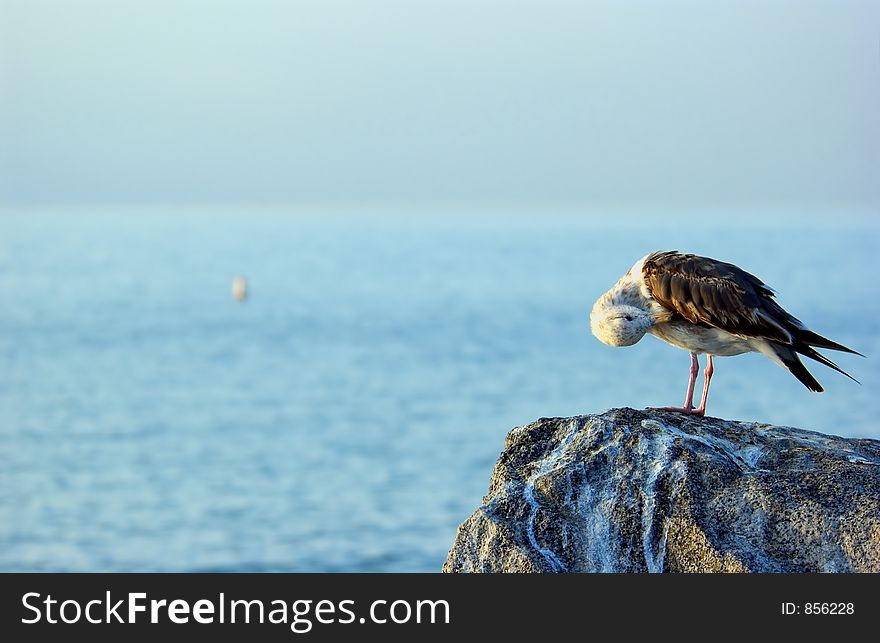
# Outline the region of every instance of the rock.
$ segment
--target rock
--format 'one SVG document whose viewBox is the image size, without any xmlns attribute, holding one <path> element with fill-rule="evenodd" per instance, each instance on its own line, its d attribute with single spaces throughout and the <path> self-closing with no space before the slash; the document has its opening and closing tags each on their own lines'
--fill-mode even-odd
<svg viewBox="0 0 880 643">
<path fill-rule="evenodd" d="M 511 430 L 493 472 L 489 489 L 482 505 L 460 527 L 442 571 L 453 572 L 880 572 L 880 440 L 848 439 L 787 427 L 684 416 L 668 412 L 613 409 L 603 414 L 564 418 L 546 418 Z"/>
</svg>

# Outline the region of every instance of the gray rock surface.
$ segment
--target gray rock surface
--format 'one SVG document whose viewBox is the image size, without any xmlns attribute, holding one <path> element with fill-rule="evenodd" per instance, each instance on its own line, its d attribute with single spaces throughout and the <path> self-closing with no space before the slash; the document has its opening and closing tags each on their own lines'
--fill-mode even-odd
<svg viewBox="0 0 880 643">
<path fill-rule="evenodd" d="M 484 502 L 460 527 L 443 572 L 880 572 L 880 440 L 848 439 L 787 427 L 684 416 L 668 412 L 614 409 L 602 414 L 565 418 L 546 418 L 511 430 L 493 472 Z"/>
</svg>

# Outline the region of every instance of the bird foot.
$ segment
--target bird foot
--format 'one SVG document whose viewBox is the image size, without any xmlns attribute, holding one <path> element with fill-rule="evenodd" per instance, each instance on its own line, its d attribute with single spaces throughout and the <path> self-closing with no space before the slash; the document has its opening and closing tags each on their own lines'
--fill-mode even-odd
<svg viewBox="0 0 880 643">
<path fill-rule="evenodd" d="M 673 412 L 701 417 L 705 416 L 705 409 L 701 408 L 675 407 L 648 407 L 649 410 Z"/>
</svg>

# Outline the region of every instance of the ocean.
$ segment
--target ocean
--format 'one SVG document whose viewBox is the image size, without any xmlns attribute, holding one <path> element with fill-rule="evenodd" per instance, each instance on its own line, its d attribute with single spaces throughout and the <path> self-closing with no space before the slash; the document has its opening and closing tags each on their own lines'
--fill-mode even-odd
<svg viewBox="0 0 880 643">
<path fill-rule="evenodd" d="M 11 571 L 439 571 L 458 525 L 478 506 L 508 430 L 541 417 L 596 413 L 613 407 L 681 404 L 688 375 L 689 355 L 649 336 L 629 349 L 605 347 L 589 334 L 588 315 L 593 302 L 640 257 L 656 248 L 690 251 L 737 263 L 775 287 L 781 304 L 815 330 L 868 356 L 829 355 L 862 383 L 857 384 L 818 364 L 807 365 L 827 389 L 821 396 L 807 391 L 795 378 L 759 354 L 717 359 L 708 414 L 725 418 L 776 423 L 840 435 L 880 438 L 879 298 L 875 262 L 880 243 L 877 224 L 846 217 L 753 216 L 649 217 L 625 213 L 557 215 L 449 212 L 346 215 L 343 211 L 288 212 L 236 210 L 5 212 L 0 222 L 0 570 Z M 231 297 L 232 280 L 246 276 L 250 296 L 241 303 Z"/>
</svg>

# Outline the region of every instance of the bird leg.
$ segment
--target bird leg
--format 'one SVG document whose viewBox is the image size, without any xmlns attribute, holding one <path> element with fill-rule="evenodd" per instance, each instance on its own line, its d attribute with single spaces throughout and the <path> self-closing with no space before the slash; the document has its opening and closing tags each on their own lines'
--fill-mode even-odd
<svg viewBox="0 0 880 643">
<path fill-rule="evenodd" d="M 700 406 L 692 411 L 693 415 L 703 416 L 705 412 L 711 379 L 714 372 L 713 360 L 713 356 L 709 353 L 707 365 L 704 372 L 704 386 Z"/>
<path fill-rule="evenodd" d="M 691 357 L 690 376 L 684 404 L 682 407 L 660 407 L 655 410 L 678 412 L 686 414 L 702 415 L 705 410 L 705 399 L 707 395 L 707 389 L 704 389 L 703 398 L 700 409 L 694 409 L 693 404 L 693 398 L 696 380 L 699 372 L 699 364 L 697 352 L 691 352 Z M 710 373 L 712 359 L 710 354 L 706 373 Z"/>
<path fill-rule="evenodd" d="M 693 408 L 693 398 L 697 376 L 699 371 L 699 367 L 698 354 L 695 352 L 691 352 L 691 357 L 690 376 L 686 394 L 686 398 L 684 403 L 683 408 L 689 410 Z"/>
</svg>

